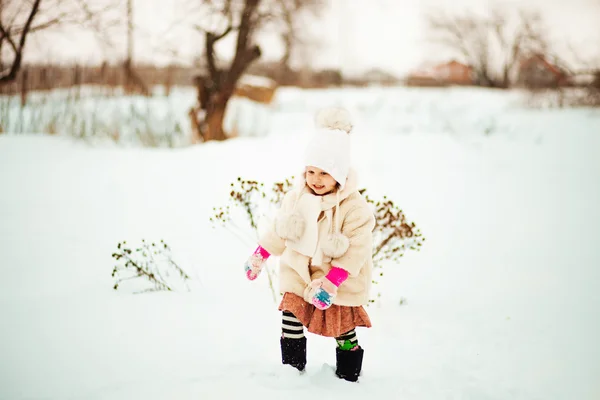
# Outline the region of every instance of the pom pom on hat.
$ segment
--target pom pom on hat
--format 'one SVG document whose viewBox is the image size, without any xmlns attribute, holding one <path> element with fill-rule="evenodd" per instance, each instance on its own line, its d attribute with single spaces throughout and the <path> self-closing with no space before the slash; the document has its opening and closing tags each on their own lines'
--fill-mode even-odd
<svg viewBox="0 0 600 400">
<path fill-rule="evenodd" d="M 353 127 L 351 120 L 350 113 L 346 109 L 337 107 L 329 107 L 331 108 L 326 108 L 318 112 L 316 116 L 316 124 L 318 128 L 322 129 L 341 130 L 347 133 L 350 133 Z"/>
</svg>

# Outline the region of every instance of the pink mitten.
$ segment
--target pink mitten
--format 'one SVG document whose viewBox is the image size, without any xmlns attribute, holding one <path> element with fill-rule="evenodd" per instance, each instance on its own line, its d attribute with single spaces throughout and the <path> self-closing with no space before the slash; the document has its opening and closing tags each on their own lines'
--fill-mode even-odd
<svg viewBox="0 0 600 400">
<path fill-rule="evenodd" d="M 269 252 L 260 246 L 258 246 L 254 253 L 248 258 L 245 264 L 245 269 L 246 275 L 249 280 L 255 280 L 260 273 L 267 259 L 269 258 L 270 254 Z"/>
<path fill-rule="evenodd" d="M 330 307 L 333 303 L 334 298 L 337 294 L 337 288 L 348 278 L 348 272 L 342 268 L 332 267 L 328 274 L 324 277 L 313 280 L 308 286 L 307 301 L 314 305 L 317 309 L 324 310 Z"/>
</svg>

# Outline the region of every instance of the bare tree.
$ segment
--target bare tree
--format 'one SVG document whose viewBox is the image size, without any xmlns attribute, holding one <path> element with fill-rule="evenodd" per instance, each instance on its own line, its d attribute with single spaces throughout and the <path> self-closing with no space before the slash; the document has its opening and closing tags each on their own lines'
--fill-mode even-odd
<svg viewBox="0 0 600 400">
<path fill-rule="evenodd" d="M 194 128 L 204 141 L 215 140 L 223 140 L 228 138 L 223 129 L 223 122 L 227 105 L 235 90 L 239 80 L 250 65 L 261 56 L 261 48 L 256 42 L 257 33 L 265 30 L 274 25 L 289 25 L 286 20 L 293 21 L 292 13 L 297 12 L 311 4 L 318 4 L 318 0 L 204 0 L 204 5 L 208 7 L 206 20 L 194 27 L 204 34 L 204 57 L 208 74 L 199 78 L 196 83 L 199 89 L 198 97 L 200 113 L 195 110 L 190 111 Z M 217 44 L 230 35 L 237 35 L 233 59 L 228 63 L 220 61 L 216 51 Z M 296 23 L 292 23 L 294 33 L 289 35 L 293 37 L 298 30 Z"/>
<path fill-rule="evenodd" d="M 319 17 L 325 4 L 324 0 L 279 0 L 281 13 L 279 20 L 281 25 L 281 38 L 284 44 L 284 53 L 280 61 L 280 81 L 291 69 L 291 61 L 294 53 L 302 47 L 307 45 L 304 35 L 307 24 L 303 19 Z"/>
<path fill-rule="evenodd" d="M 511 81 L 511 76 L 522 57 L 528 54 L 537 53 L 546 53 L 548 46 L 540 14 L 519 10 L 514 17 L 510 11 L 496 8 L 489 11 L 487 15 L 466 14 L 458 15 L 432 14 L 428 16 L 428 24 L 433 36 L 432 40 L 442 45 L 463 58 L 473 69 L 480 84 L 486 86 L 504 88 L 510 87 Z"/>
<path fill-rule="evenodd" d="M 33 23 L 40 9 L 40 4 L 42 0 L 35 0 L 32 4 L 27 4 L 26 19 L 22 22 L 17 20 L 17 15 L 9 16 L 7 11 L 11 2 L 6 0 L 0 3 L 1 7 L 0 13 L 2 17 L 0 21 L 0 51 L 4 46 L 5 41 L 13 54 L 12 60 L 6 72 L 3 65 L 0 71 L 0 85 L 14 81 L 21 66 L 27 38 L 31 31 L 43 25 L 34 26 Z"/>
<path fill-rule="evenodd" d="M 4 40 L 0 40 L 0 75 L 4 68 L 3 65 L 3 46 Z M 2 16 L 3 16 L 4 0 L 0 0 L 0 24 L 1 24 L 3 19 Z M 1 36 L 1 32 L 0 34 Z"/>
<path fill-rule="evenodd" d="M 115 5 L 112 1 L 100 6 L 92 6 L 94 2 L 90 0 L 0 0 L 0 55 L 1 59 L 0 68 L 0 85 L 15 81 L 22 66 L 27 43 L 32 35 L 58 27 L 74 24 L 89 24 L 91 28 L 99 32 L 101 28 L 96 25 L 95 18 L 111 9 Z M 3 51 L 7 45 L 8 51 Z"/>
<path fill-rule="evenodd" d="M 572 91 L 569 97 L 566 101 L 567 105 L 578 106 L 587 106 L 596 107 L 600 106 L 600 55 L 597 53 L 584 57 L 570 45 L 570 51 L 572 54 L 573 63 L 578 67 L 573 69 L 571 77 L 573 86 L 583 90 Z"/>
<path fill-rule="evenodd" d="M 223 130 L 223 123 L 228 102 L 234 93 L 237 82 L 250 64 L 261 56 L 261 48 L 253 42 L 260 17 L 259 12 L 259 5 L 262 0 L 244 0 L 242 4 L 231 0 L 226 0 L 219 5 L 209 2 L 214 7 L 212 11 L 218 13 L 217 18 L 222 17 L 226 18 L 226 26 L 219 31 L 217 27 L 209 30 L 197 25 L 198 30 L 203 30 L 205 35 L 205 56 L 208 70 L 208 74 L 199 85 L 203 91 L 200 96 L 201 107 L 205 110 L 203 129 L 200 131 L 205 141 L 214 140 L 225 140 L 226 136 Z M 238 32 L 234 57 L 228 67 L 222 67 L 218 64 L 215 46 L 218 42 L 234 31 Z"/>
</svg>

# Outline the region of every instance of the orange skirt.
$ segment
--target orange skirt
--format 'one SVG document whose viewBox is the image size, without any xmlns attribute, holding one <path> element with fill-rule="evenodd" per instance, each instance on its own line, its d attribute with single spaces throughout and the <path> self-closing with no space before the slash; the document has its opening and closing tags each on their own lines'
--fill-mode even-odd
<svg viewBox="0 0 600 400">
<path fill-rule="evenodd" d="M 308 303 L 301 297 L 295 294 L 286 292 L 279 306 L 279 311 L 287 311 L 293 313 L 307 329 L 309 332 L 323 336 L 332 337 L 338 337 L 347 332 L 357 327 L 371 327 L 371 321 L 365 309 L 361 306 L 347 306 L 333 305 L 325 310 L 319 310 L 313 305 Z"/>
</svg>

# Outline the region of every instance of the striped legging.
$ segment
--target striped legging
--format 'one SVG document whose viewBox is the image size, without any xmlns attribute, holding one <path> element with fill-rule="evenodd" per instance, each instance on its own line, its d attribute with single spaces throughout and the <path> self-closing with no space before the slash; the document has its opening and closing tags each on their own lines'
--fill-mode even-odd
<svg viewBox="0 0 600 400">
<path fill-rule="evenodd" d="M 283 311 L 282 316 L 282 337 L 292 339 L 300 339 L 305 337 L 304 332 L 304 328 L 299 319 L 295 317 L 293 313 L 287 311 Z M 358 341 L 356 331 L 353 329 L 335 338 L 339 347 L 345 350 L 354 348 L 358 345 Z"/>
</svg>

